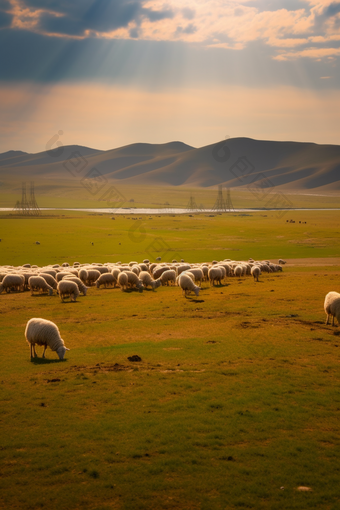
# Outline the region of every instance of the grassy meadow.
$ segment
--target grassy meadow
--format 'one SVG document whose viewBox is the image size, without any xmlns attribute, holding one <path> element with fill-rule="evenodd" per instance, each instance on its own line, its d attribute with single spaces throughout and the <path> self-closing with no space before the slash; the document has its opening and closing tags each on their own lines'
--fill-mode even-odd
<svg viewBox="0 0 340 510">
<path fill-rule="evenodd" d="M 338 212 L 290 212 L 280 218 L 276 213 L 176 216 L 117 216 L 67 212 L 56 212 L 37 219 L 26 219 L 0 214 L 0 265 L 100 262 L 181 258 L 199 262 L 217 259 L 288 259 L 282 273 L 264 274 L 256 284 L 251 277 L 228 279 L 224 285 L 211 288 L 205 282 L 199 297 L 183 298 L 178 287 L 162 287 L 154 291 L 122 292 L 118 289 L 89 289 L 87 297 L 79 296 L 77 303 L 61 302 L 58 296 L 32 296 L 28 293 L 0 294 L 0 332 L 1 354 L 0 371 L 1 429 L 0 456 L 0 508 L 65 510 L 154 509 L 336 509 L 340 507 L 340 422 L 340 327 L 325 326 L 324 295 L 331 290 L 340 291 L 340 233 Z M 69 350 L 63 363 L 48 349 L 47 359 L 30 362 L 23 329 L 31 317 L 43 317 L 57 323 Z M 133 354 L 142 357 L 138 363 L 127 359 Z M 304 259 L 304 265 L 295 265 L 294 259 Z M 309 491 L 298 491 L 299 486 L 308 487 Z"/>
</svg>

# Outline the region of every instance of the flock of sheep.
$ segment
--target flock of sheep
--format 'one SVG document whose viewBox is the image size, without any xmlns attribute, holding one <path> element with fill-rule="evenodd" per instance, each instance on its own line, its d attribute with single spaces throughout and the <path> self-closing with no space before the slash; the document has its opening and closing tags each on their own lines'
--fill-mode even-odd
<svg viewBox="0 0 340 510">
<path fill-rule="evenodd" d="M 211 286 L 220 285 L 228 277 L 239 277 L 252 276 L 256 282 L 263 271 L 269 273 L 281 271 L 285 260 L 279 259 L 278 265 L 267 260 L 257 261 L 250 259 L 246 261 L 235 261 L 228 259 L 221 261 L 214 260 L 210 263 L 192 264 L 174 260 L 170 263 L 152 263 L 147 258 L 141 263 L 133 261 L 127 264 L 119 262 L 115 263 L 102 263 L 82 264 L 76 262 L 71 266 L 67 263 L 39 267 L 35 265 L 26 264 L 18 267 L 8 266 L 0 266 L 0 294 L 4 291 L 9 292 L 30 290 L 32 295 L 36 292 L 52 295 L 56 290 L 62 301 L 67 298 L 75 302 L 80 293 L 85 296 L 90 286 L 118 287 L 122 290 L 135 289 L 141 292 L 145 288 L 149 287 L 154 290 L 160 286 L 178 285 L 185 297 L 193 291 L 197 297 L 201 289 L 202 282 L 209 282 Z M 57 326 L 52 322 L 43 319 L 33 318 L 27 324 L 25 335 L 31 350 L 31 358 L 36 357 L 35 344 L 44 346 L 43 358 L 47 345 L 58 354 L 59 358 L 63 359 L 67 349 L 64 344 Z M 330 316 L 337 319 L 340 324 L 340 295 L 336 292 L 329 292 L 326 297 L 324 307 L 327 317 L 327 325 Z"/>
</svg>

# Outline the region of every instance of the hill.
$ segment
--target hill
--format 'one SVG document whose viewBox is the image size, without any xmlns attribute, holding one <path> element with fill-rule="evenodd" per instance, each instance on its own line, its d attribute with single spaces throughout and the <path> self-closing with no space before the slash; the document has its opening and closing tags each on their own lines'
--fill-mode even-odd
<svg viewBox="0 0 340 510">
<path fill-rule="evenodd" d="M 30 154 L 19 151 L 10 151 L 0 155 L 0 176 L 3 180 L 8 176 L 20 178 L 73 179 L 78 176 L 82 178 L 95 169 L 95 174 L 126 185 L 132 184 L 201 187 L 206 188 L 221 184 L 231 188 L 238 187 L 247 187 L 257 181 L 261 181 L 261 187 L 273 187 L 289 190 L 303 190 L 336 191 L 340 190 L 340 145 L 320 145 L 312 143 L 265 141 L 243 138 L 235 138 L 199 148 L 195 148 L 180 142 L 172 142 L 164 144 L 154 144 L 138 143 L 110 150 L 103 151 L 75 145 L 62 147 L 36 154 Z"/>
</svg>

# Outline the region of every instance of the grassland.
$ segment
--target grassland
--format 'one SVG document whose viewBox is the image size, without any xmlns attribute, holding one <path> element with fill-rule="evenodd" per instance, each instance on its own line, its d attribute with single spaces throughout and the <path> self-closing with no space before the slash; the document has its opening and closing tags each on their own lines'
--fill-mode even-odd
<svg viewBox="0 0 340 510">
<path fill-rule="evenodd" d="M 339 327 L 324 326 L 323 298 L 329 290 L 339 290 L 340 265 L 327 265 L 327 260 L 339 256 L 339 220 L 332 212 L 289 214 L 298 222 L 293 225 L 271 214 L 176 217 L 145 217 L 141 219 L 79 214 L 61 217 L 54 215 L 39 219 L 15 219 L 2 214 L 0 221 L 0 264 L 112 261 L 142 260 L 148 252 L 170 258 L 177 253 L 187 260 L 211 260 L 215 258 L 288 258 L 283 273 L 264 275 L 256 285 L 251 278 L 230 280 L 222 287 L 210 288 L 205 283 L 199 298 L 183 299 L 178 288 L 162 288 L 152 291 L 122 293 L 119 289 L 92 289 L 75 303 L 60 303 L 58 296 L 0 295 L 1 395 L 0 508 L 37 509 L 230 509 L 245 508 L 264 509 L 339 509 L 340 445 Z M 57 322 L 69 351 L 65 362 L 58 362 L 55 354 L 47 350 L 47 359 L 31 363 L 23 332 L 28 318 L 41 316 Z M 307 258 L 303 267 L 289 265 L 291 258 Z M 307 265 L 315 256 L 324 259 L 320 266 Z M 130 362 L 127 357 L 138 353 L 142 362 Z M 310 487 L 312 491 L 298 492 L 298 486 Z"/>
<path fill-rule="evenodd" d="M 168 207 L 173 208 L 186 208 L 192 195 L 198 206 L 203 205 L 206 210 L 214 206 L 217 196 L 217 188 L 196 188 L 172 186 L 128 186 L 118 182 L 114 182 L 114 186 L 121 197 L 123 207 L 152 208 Z M 96 193 L 91 192 L 82 185 L 78 178 L 71 180 L 64 180 L 42 179 L 35 182 L 35 193 L 39 207 L 76 208 L 101 208 L 110 207 L 110 203 L 100 199 L 111 185 L 108 184 Z M 339 192 L 325 192 L 324 196 L 313 193 L 313 190 L 308 191 L 281 191 L 288 201 L 285 207 L 292 208 L 339 208 Z M 261 209 L 266 207 L 275 194 L 275 190 L 268 194 L 264 193 L 263 197 L 246 189 L 231 188 L 231 198 L 235 208 L 252 208 Z M 6 178 L 6 181 L 0 182 L 0 207 L 12 208 L 21 197 L 22 180 Z"/>
</svg>

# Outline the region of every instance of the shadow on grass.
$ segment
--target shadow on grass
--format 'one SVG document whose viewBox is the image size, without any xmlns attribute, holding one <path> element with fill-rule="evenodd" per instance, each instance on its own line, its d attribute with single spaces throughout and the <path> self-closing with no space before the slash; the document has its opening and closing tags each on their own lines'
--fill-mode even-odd
<svg viewBox="0 0 340 510">
<path fill-rule="evenodd" d="M 38 358 L 33 358 L 29 361 L 35 365 L 44 365 L 56 363 L 65 362 L 68 360 L 66 359 L 61 360 L 59 359 L 52 359 L 42 358 L 36 357 Z"/>
</svg>

